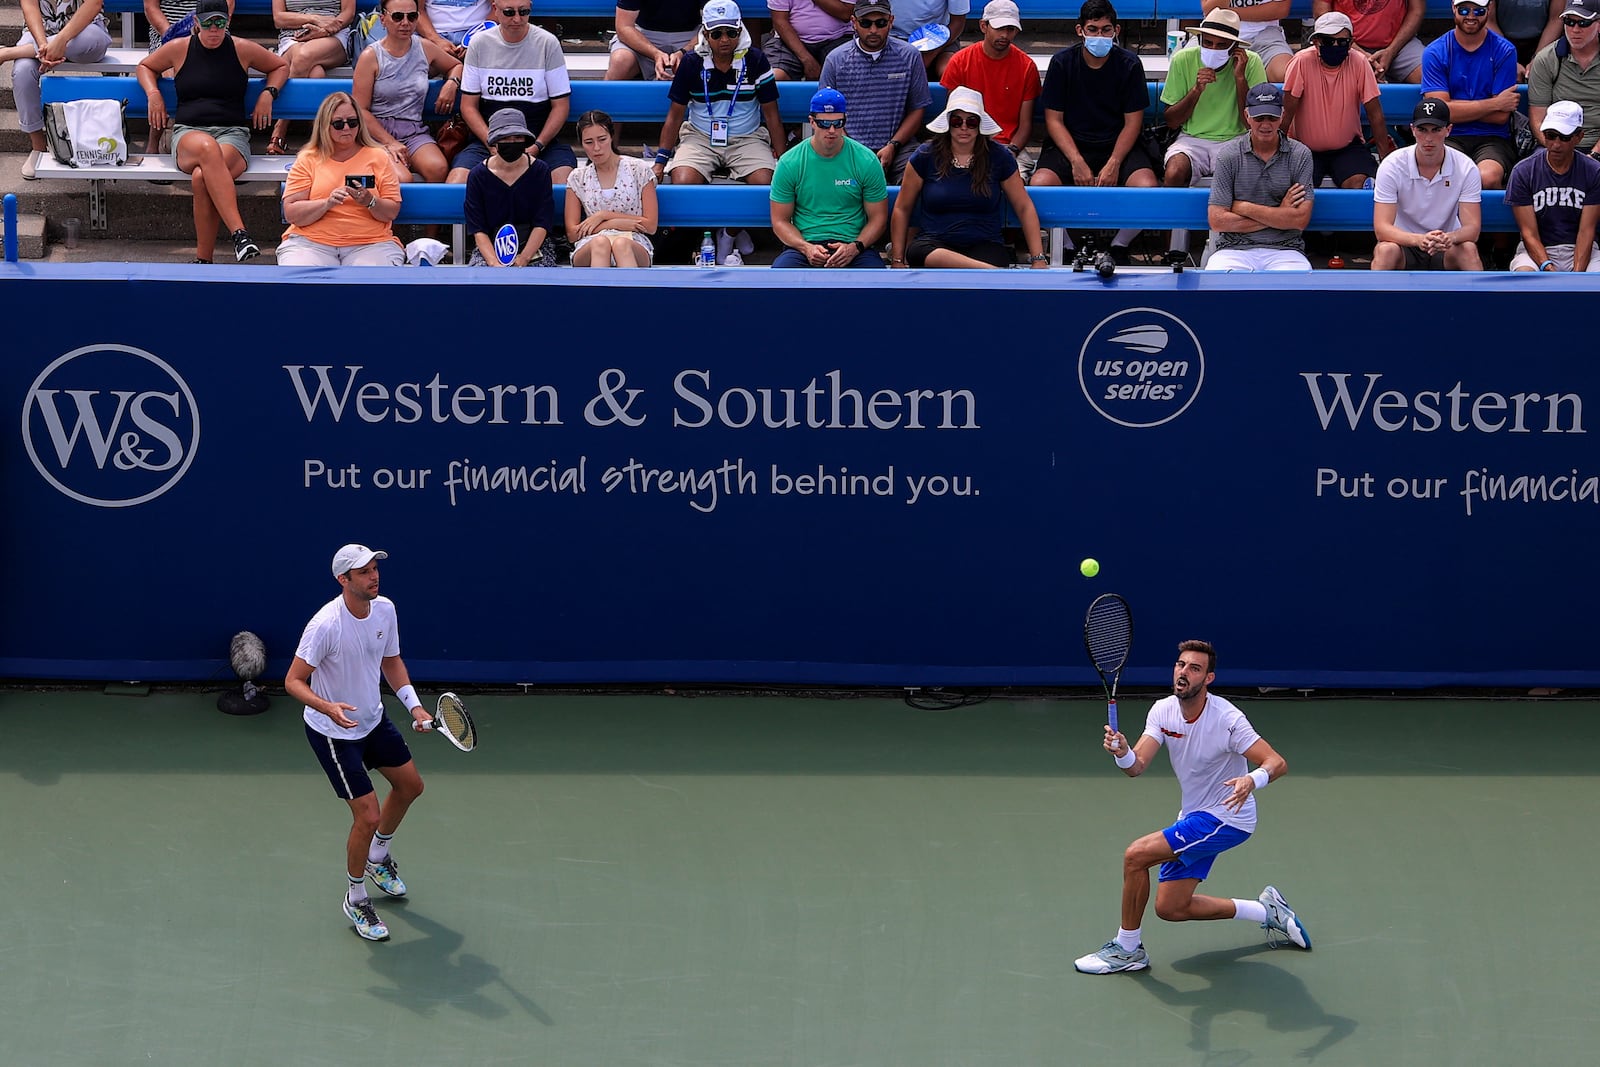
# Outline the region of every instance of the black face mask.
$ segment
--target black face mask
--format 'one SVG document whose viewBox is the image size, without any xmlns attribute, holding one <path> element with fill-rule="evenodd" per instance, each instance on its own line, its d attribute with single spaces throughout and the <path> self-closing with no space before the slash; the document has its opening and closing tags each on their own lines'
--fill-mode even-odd
<svg viewBox="0 0 1600 1067">
<path fill-rule="evenodd" d="M 1330 66 L 1337 66 L 1342 64 L 1349 54 L 1352 46 L 1348 43 L 1337 44 L 1331 43 L 1323 43 L 1318 46 L 1319 56 L 1324 63 Z"/>
<path fill-rule="evenodd" d="M 528 145 L 524 142 L 502 141 L 495 144 L 495 149 L 500 158 L 507 162 L 513 162 L 526 153 Z"/>
</svg>

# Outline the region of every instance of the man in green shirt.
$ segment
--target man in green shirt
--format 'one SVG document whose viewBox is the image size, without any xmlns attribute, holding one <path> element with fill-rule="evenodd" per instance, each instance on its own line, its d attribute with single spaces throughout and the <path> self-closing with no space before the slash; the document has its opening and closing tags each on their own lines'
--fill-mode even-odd
<svg viewBox="0 0 1600 1067">
<path fill-rule="evenodd" d="M 887 187 L 877 154 L 845 134 L 846 102 L 842 93 L 825 87 L 814 94 L 809 107 L 814 136 L 785 153 L 779 161 L 770 186 L 771 228 L 785 247 L 772 264 L 774 268 L 827 267 L 886 268 L 881 256 L 870 247 L 884 235 L 888 219 Z"/>
</svg>

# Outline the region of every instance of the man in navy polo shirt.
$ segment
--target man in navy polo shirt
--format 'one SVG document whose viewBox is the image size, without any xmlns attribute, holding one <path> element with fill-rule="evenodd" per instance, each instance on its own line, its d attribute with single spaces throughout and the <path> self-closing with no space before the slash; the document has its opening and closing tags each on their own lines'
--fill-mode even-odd
<svg viewBox="0 0 1600 1067">
<path fill-rule="evenodd" d="M 701 11 L 702 29 L 698 42 L 681 57 L 668 92 L 669 106 L 655 163 L 658 182 L 666 171 L 674 184 L 708 184 L 716 170 L 727 169 L 734 178 L 751 184 L 770 184 L 784 137 L 778 106 L 778 92 L 770 64 L 760 49 L 753 46 L 734 0 L 711 0 Z"/>
</svg>

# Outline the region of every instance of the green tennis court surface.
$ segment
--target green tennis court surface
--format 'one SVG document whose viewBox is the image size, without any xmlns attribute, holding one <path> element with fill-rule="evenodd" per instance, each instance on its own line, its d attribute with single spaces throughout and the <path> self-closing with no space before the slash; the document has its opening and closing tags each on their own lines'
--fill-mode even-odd
<svg viewBox="0 0 1600 1067">
<path fill-rule="evenodd" d="M 1206 891 L 1247 897 L 1273 882 L 1306 920 L 1316 951 L 1267 950 L 1261 929 L 1241 922 L 1144 925 L 1153 970 L 1140 975 L 1083 977 L 1070 964 L 1114 933 L 1122 846 L 1171 819 L 1179 798 L 1167 767 L 1127 782 L 1097 746 L 1102 702 L 1005 699 L 946 713 L 917 712 L 892 699 L 479 696 L 471 700 L 482 744 L 467 755 L 432 737 L 412 740 L 428 786 L 394 843 L 412 898 L 377 902 L 394 940 L 362 943 L 338 909 L 347 811 L 326 786 L 286 697 L 256 719 L 222 717 L 211 694 L 0 693 L 0 1060 L 7 1064 L 311 1065 L 316 1064 L 770 1065 L 1279 1064 L 1573 1064 L 1589 1062 L 1600 1036 L 1593 970 L 1599 940 L 1587 898 L 1596 882 L 1593 702 L 1259 700 L 1223 687 L 1290 762 L 1290 775 L 1263 794 L 1257 837 L 1219 862 Z M 1148 699 L 1127 697 L 1124 719 L 1141 724 Z"/>
</svg>

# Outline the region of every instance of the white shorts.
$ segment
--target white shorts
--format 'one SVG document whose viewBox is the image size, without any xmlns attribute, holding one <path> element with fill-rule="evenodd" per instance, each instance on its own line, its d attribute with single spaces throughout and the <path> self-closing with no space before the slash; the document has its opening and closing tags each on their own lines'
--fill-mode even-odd
<svg viewBox="0 0 1600 1067">
<path fill-rule="evenodd" d="M 393 240 L 350 246 L 334 246 L 315 241 L 298 234 L 286 236 L 280 241 L 276 253 L 276 263 L 281 266 L 404 266 L 405 252 L 398 242 Z"/>
<path fill-rule="evenodd" d="M 1163 166 L 1176 155 L 1183 155 L 1189 158 L 1191 165 L 1191 185 L 1197 184 L 1200 179 L 1209 178 L 1214 174 L 1214 159 L 1216 152 L 1229 141 L 1213 141 L 1196 137 L 1180 132 L 1163 156 Z"/>
<path fill-rule="evenodd" d="M 1573 269 L 1575 250 L 1575 245 L 1563 245 L 1559 246 L 1546 246 L 1546 255 L 1559 271 L 1570 273 Z M 1524 243 L 1519 242 L 1515 253 L 1510 263 L 1510 270 L 1538 270 L 1539 265 L 1527 254 Z M 1600 245 L 1592 249 L 1586 272 L 1600 272 Z"/>
<path fill-rule="evenodd" d="M 1208 271 L 1237 272 L 1311 271 L 1311 263 L 1301 252 L 1289 249 L 1262 248 L 1258 249 L 1219 249 L 1211 253 L 1202 268 Z"/>
</svg>

